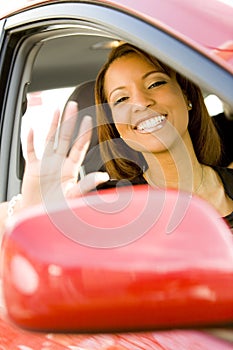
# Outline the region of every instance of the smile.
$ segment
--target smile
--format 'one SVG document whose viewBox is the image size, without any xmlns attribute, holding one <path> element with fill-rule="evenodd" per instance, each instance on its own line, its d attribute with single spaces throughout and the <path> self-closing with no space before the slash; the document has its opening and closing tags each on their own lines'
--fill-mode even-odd
<svg viewBox="0 0 233 350">
<path fill-rule="evenodd" d="M 156 116 L 140 122 L 135 126 L 135 130 L 139 131 L 141 133 L 150 133 L 154 131 L 158 130 L 163 127 L 164 123 L 166 119 L 166 115 L 160 115 Z"/>
</svg>

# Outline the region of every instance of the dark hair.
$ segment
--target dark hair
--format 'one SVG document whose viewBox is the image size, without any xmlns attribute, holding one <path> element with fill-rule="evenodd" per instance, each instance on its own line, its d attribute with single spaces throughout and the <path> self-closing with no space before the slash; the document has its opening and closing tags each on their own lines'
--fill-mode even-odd
<svg viewBox="0 0 233 350">
<path fill-rule="evenodd" d="M 122 140 L 113 121 L 112 114 L 105 95 L 104 84 L 105 75 L 112 62 L 121 57 L 131 53 L 135 53 L 141 55 L 153 64 L 160 67 L 169 76 L 175 75 L 177 81 L 188 100 L 192 102 L 192 108 L 189 112 L 189 121 L 188 128 L 195 152 L 197 158 L 200 163 L 212 166 L 220 165 L 221 157 L 221 142 L 217 131 L 208 113 L 200 88 L 186 78 L 158 60 L 153 56 L 127 43 L 119 46 L 111 51 L 108 60 L 102 68 L 99 73 L 96 81 L 95 94 L 97 109 L 98 132 L 101 152 L 103 159 L 106 164 L 106 168 L 111 177 L 119 179 L 125 178 L 132 179 L 142 174 L 146 164 L 145 160 L 141 153 L 133 150 Z"/>
</svg>

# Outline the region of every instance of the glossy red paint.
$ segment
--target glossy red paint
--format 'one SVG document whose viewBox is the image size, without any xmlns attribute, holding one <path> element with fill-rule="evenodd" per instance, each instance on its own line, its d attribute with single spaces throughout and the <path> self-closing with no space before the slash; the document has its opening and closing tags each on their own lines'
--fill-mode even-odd
<svg viewBox="0 0 233 350">
<path fill-rule="evenodd" d="M 232 350 L 232 344 L 217 338 L 213 335 L 198 331 L 188 330 L 181 330 L 167 331 L 128 333 L 106 334 L 71 334 L 29 332 L 18 328 L 8 322 L 4 322 L 4 318 L 0 316 L 0 342 L 2 349 L 7 350 L 46 350 L 121 350 L 175 350 L 180 349 L 223 350 Z"/>
<path fill-rule="evenodd" d="M 232 32 L 233 4 L 224 0 L 198 0 L 194 1 L 178 0 L 166 0 L 166 2 L 161 2 L 161 0 L 116 0 L 99 0 L 93 2 L 101 5 L 108 6 L 125 11 L 153 24 L 162 29 L 176 36 L 181 40 L 210 56 L 217 62 L 222 65 L 227 69 L 233 72 L 233 51 L 232 49 L 233 41 Z M 0 4 L 4 1 L 4 6 L 0 11 L 0 18 L 6 17 L 14 13 L 44 4 L 64 2 L 57 0 L 32 0 L 8 1 L 0 0 Z M 77 3 L 82 1 L 76 0 Z M 93 3 L 89 0 L 88 3 Z"/>
<path fill-rule="evenodd" d="M 214 49 L 222 51 L 224 45 L 229 44 L 233 42 L 232 33 L 232 26 L 233 4 L 227 4 L 223 1 L 208 0 L 204 2 L 202 0 L 192 1 L 169 0 L 161 4 L 161 1 L 143 1 L 119 0 L 114 2 L 121 5 L 129 12 L 134 12 L 136 16 L 140 17 L 140 13 L 144 19 L 149 21 L 167 31 L 186 41 L 191 45 L 198 46 L 203 49 L 212 51 Z M 114 1 L 105 0 L 106 3 L 113 3 Z M 231 59 L 233 56 L 233 51 L 232 53 Z"/>
<path fill-rule="evenodd" d="M 210 324 L 229 323 L 233 318 L 233 249 L 231 232 L 215 211 L 198 198 L 189 199 L 188 195 L 171 191 L 155 191 L 146 186 L 136 186 L 133 190 L 132 204 L 125 207 L 126 199 L 132 199 L 132 189 L 105 190 L 100 196 L 90 195 L 88 205 L 87 198 L 75 200 L 71 205 L 76 219 L 71 221 L 70 210 L 63 208 L 48 215 L 40 213 L 34 216 L 32 211 L 25 213 L 25 219 L 20 219 L 5 237 L 3 248 L 3 291 L 8 312 L 10 319 L 20 326 L 32 330 L 46 330 L 86 332 L 106 332 L 138 330 L 185 326 L 200 326 Z M 143 226 L 148 223 L 144 236 L 135 235 L 133 242 L 119 248 L 115 242 L 114 234 L 120 235 L 125 227 L 129 233 L 139 225 Z M 167 226 L 178 199 L 181 206 L 187 205 L 187 209 L 179 224 L 175 225 L 171 233 L 167 234 Z M 101 244 L 98 228 L 114 239 L 115 248 L 99 248 Z M 118 198 L 117 209 L 124 207 L 107 216 L 102 203 L 106 203 L 109 211 L 111 200 Z M 156 212 L 155 207 L 161 208 L 151 222 L 151 211 Z M 90 233 L 92 241 L 85 241 Z M 137 223 L 131 222 L 131 216 Z M 149 201 L 154 203 L 153 209 Z"/>
</svg>

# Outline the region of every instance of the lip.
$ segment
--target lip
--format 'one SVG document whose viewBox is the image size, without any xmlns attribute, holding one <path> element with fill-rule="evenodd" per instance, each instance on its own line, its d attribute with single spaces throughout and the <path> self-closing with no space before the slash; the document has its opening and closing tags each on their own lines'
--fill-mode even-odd
<svg viewBox="0 0 233 350">
<path fill-rule="evenodd" d="M 157 113 L 146 117 L 140 120 L 135 124 L 134 129 L 135 130 L 140 133 L 149 133 L 153 132 L 162 128 L 166 122 L 167 114 L 162 114 Z"/>
</svg>

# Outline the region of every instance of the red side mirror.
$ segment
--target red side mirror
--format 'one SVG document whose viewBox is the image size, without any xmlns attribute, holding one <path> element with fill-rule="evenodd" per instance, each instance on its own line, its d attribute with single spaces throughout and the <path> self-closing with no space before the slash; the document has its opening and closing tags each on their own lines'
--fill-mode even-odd
<svg viewBox="0 0 233 350">
<path fill-rule="evenodd" d="M 32 330 L 93 332 L 100 331 L 144 330 L 162 328 L 229 324 L 233 319 L 233 245 L 231 232 L 215 211 L 199 198 L 190 198 L 187 194 L 174 191 L 155 191 L 145 185 L 103 191 L 69 202 L 69 207 L 65 205 L 54 209 L 48 214 L 38 208 L 26 211 L 19 216 L 13 227 L 9 227 L 5 235 L 3 243 L 2 272 L 4 297 L 9 318 L 18 325 Z"/>
</svg>

